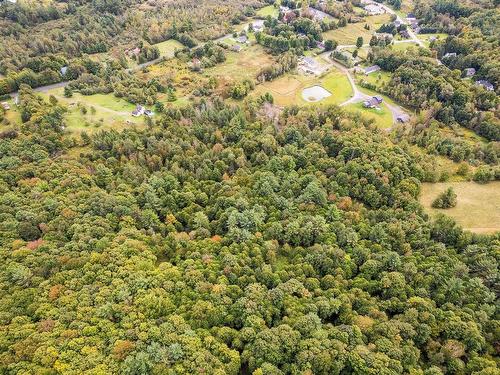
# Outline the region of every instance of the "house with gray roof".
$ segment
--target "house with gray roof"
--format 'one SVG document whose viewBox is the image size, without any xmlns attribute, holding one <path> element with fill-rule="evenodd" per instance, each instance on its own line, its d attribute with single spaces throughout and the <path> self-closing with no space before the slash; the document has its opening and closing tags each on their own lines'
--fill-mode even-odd
<svg viewBox="0 0 500 375">
<path fill-rule="evenodd" d="M 378 65 L 375 65 L 365 68 L 364 73 L 365 75 L 369 75 L 370 74 L 381 70 L 381 69 Z"/>
<path fill-rule="evenodd" d="M 494 91 L 494 87 L 493 84 L 486 80 L 478 80 L 474 83 L 476 83 L 476 85 L 482 86 L 484 88 L 489 91 Z"/>
</svg>

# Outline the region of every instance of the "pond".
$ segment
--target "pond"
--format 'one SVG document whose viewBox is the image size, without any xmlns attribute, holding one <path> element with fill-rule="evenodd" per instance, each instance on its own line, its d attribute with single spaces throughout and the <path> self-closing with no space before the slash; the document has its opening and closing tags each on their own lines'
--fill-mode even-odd
<svg viewBox="0 0 500 375">
<path fill-rule="evenodd" d="M 306 101 L 311 102 L 317 102 L 321 100 L 330 96 L 332 94 L 321 86 L 316 85 L 311 87 L 310 87 L 303 90 L 302 94 L 302 98 Z"/>
</svg>

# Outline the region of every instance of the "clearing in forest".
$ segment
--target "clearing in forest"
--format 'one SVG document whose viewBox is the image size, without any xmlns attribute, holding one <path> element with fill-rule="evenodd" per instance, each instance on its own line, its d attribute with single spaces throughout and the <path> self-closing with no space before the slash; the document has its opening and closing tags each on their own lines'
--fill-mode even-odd
<svg viewBox="0 0 500 375">
<path fill-rule="evenodd" d="M 175 40 L 172 39 L 153 45 L 159 48 L 160 54 L 160 56 L 170 58 L 174 57 L 176 50 L 182 50 L 185 46 L 179 42 Z"/>
<path fill-rule="evenodd" d="M 254 94 L 261 95 L 268 91 L 273 95 L 275 104 L 279 106 L 313 104 L 309 101 L 305 100 L 302 94 L 304 89 L 314 86 L 320 86 L 332 95 L 323 98 L 320 102 L 314 102 L 315 105 L 322 104 L 340 104 L 349 99 L 353 93 L 348 79 L 346 75 L 335 69 L 333 69 L 319 77 L 311 76 L 305 76 L 297 74 L 287 74 L 270 82 L 266 82 L 256 87 Z"/>
<path fill-rule="evenodd" d="M 136 106 L 123 99 L 117 97 L 112 94 L 97 94 L 85 96 L 75 92 L 72 97 L 68 98 L 64 97 L 63 93 L 64 89 L 58 88 L 42 94 L 47 100 L 49 95 L 54 95 L 60 103 L 67 107 L 68 111 L 65 115 L 65 123 L 69 131 L 80 131 L 85 130 L 90 132 L 101 128 L 113 129 L 120 130 L 128 126 L 144 124 L 144 119 L 140 117 L 133 117 L 131 114 Z"/>
<path fill-rule="evenodd" d="M 359 36 L 363 37 L 365 44 L 369 42 L 373 34 L 381 25 L 390 21 L 390 15 L 386 13 L 387 14 L 366 17 L 366 21 L 357 23 L 349 23 L 344 27 L 328 31 L 323 34 L 323 38 L 335 40 L 341 45 L 348 45 L 355 44 Z M 369 30 L 365 29 L 365 24 L 369 26 Z"/>
<path fill-rule="evenodd" d="M 274 5 L 270 5 L 259 9 L 256 13 L 256 15 L 259 17 L 265 18 L 268 16 L 272 16 L 270 17 L 277 18 L 279 14 L 279 13 L 278 9 L 273 6 Z"/>
<path fill-rule="evenodd" d="M 228 51 L 226 54 L 226 61 L 211 68 L 205 69 L 206 74 L 222 78 L 225 80 L 232 80 L 237 81 L 245 79 L 255 79 L 259 71 L 264 67 L 273 63 L 273 58 L 259 45 L 252 45 L 239 52 Z"/>
<path fill-rule="evenodd" d="M 480 184 L 473 182 L 426 183 L 422 184 L 422 189 L 420 200 L 426 211 L 433 216 L 439 213 L 445 214 L 451 217 L 465 229 L 477 233 L 491 233 L 500 230 L 500 181 L 484 184 Z M 451 186 L 457 195 L 457 203 L 456 207 L 445 209 L 436 209 L 431 207 L 432 203 L 437 197 L 441 193 Z"/>
<path fill-rule="evenodd" d="M 383 129 L 387 129 L 391 128 L 394 122 L 392 113 L 386 106 L 386 105 L 382 103 L 379 108 L 364 108 L 362 101 L 357 103 L 350 104 L 343 107 L 347 110 L 354 112 L 359 112 L 363 116 L 369 119 L 373 119 L 378 127 Z"/>
</svg>

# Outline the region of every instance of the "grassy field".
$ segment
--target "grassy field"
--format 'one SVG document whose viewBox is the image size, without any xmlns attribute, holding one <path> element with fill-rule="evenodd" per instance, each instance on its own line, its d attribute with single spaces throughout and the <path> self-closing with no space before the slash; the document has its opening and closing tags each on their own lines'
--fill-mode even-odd
<svg viewBox="0 0 500 375">
<path fill-rule="evenodd" d="M 393 50 L 398 51 L 404 51 L 410 48 L 418 48 L 418 46 L 416 43 L 412 42 L 405 42 L 401 43 L 396 43 L 392 44 L 390 48 Z"/>
<path fill-rule="evenodd" d="M 55 89 L 43 94 L 47 99 L 49 95 L 53 95 L 58 99 L 60 103 L 68 107 L 68 111 L 65 116 L 65 120 L 68 130 L 73 131 L 79 131 L 84 130 L 91 131 L 102 128 L 111 128 L 119 130 L 127 126 L 140 125 L 144 124 L 144 119 L 134 117 L 130 114 L 136 106 L 122 99 L 116 97 L 112 94 L 98 94 L 86 96 L 76 93 L 70 98 L 63 97 L 63 88 Z"/>
<path fill-rule="evenodd" d="M 352 95 L 352 89 L 346 76 L 341 72 L 337 70 L 332 70 L 319 77 L 309 76 L 305 76 L 297 74 L 287 74 L 277 79 L 270 82 L 266 82 L 257 86 L 253 94 L 256 95 L 261 95 L 269 91 L 273 96 L 276 104 L 282 106 L 297 104 L 302 105 L 335 104 L 339 104 L 349 99 Z M 332 95 L 318 102 L 312 103 L 305 101 L 302 97 L 302 91 L 307 88 L 315 85 L 319 85 L 329 91 Z"/>
<path fill-rule="evenodd" d="M 226 55 L 227 58 L 225 62 L 216 66 L 205 70 L 205 74 L 216 76 L 223 80 L 241 80 L 247 78 L 253 79 L 263 66 L 271 64 L 273 61 L 272 57 L 264 51 L 262 47 L 258 45 L 253 45 L 240 52 L 227 52 Z"/>
<path fill-rule="evenodd" d="M 366 47 L 366 46 L 358 49 L 356 47 L 351 47 L 343 48 L 342 51 L 347 51 L 351 53 L 352 56 L 352 54 L 356 49 L 358 50 L 358 57 L 361 59 L 366 59 L 368 55 L 368 54 L 371 50 L 371 47 Z"/>
<path fill-rule="evenodd" d="M 426 183 L 422 185 L 422 191 L 420 200 L 427 212 L 431 215 L 435 215 L 438 213 L 443 213 L 451 217 L 465 229 L 478 233 L 490 233 L 500 230 L 500 182 L 493 182 L 486 184 L 479 184 L 472 182 L 452 182 L 448 183 Z M 449 209 L 435 209 L 431 207 L 432 203 L 440 193 L 447 189 L 448 187 L 452 187 L 457 195 L 457 206 Z"/>
<path fill-rule="evenodd" d="M 279 14 L 279 13 L 278 9 L 273 6 L 274 5 L 270 5 L 259 9 L 256 13 L 256 15 L 259 17 L 265 18 L 268 16 L 272 16 L 270 17 L 277 18 Z"/>
<path fill-rule="evenodd" d="M 350 104 L 344 107 L 346 110 L 360 113 L 362 115 L 367 118 L 374 120 L 377 126 L 383 129 L 387 129 L 393 126 L 393 119 L 391 111 L 383 104 L 380 107 L 380 109 L 376 109 L 364 108 L 362 102 L 358 103 Z"/>
<path fill-rule="evenodd" d="M 375 85 L 378 87 L 380 87 L 389 82 L 391 78 L 391 73 L 389 72 L 383 71 L 379 71 L 368 75 L 361 74 L 357 74 L 355 77 L 356 81 L 361 82 L 359 81 L 364 81 Z"/>
<path fill-rule="evenodd" d="M 447 36 L 447 34 L 443 33 L 437 33 L 435 34 L 418 34 L 417 37 L 423 42 L 426 47 L 429 47 L 430 43 L 430 39 L 435 36 L 438 40 L 442 40 L 446 38 Z"/>
<path fill-rule="evenodd" d="M 375 30 L 379 28 L 382 24 L 390 21 L 390 15 L 388 14 L 379 15 L 366 17 L 366 22 L 354 23 L 347 24 L 347 26 L 337 29 L 328 31 L 323 34 L 324 39 L 332 39 L 337 41 L 341 45 L 355 44 L 357 39 L 359 36 L 363 37 L 365 43 L 369 43 L 370 40 Z M 367 23 L 370 27 L 370 30 L 366 30 L 363 26 Z"/>
<path fill-rule="evenodd" d="M 14 101 L 11 99 L 7 100 L 3 100 L 0 102 L 6 102 L 10 105 L 10 109 L 5 112 L 4 119 L 4 123 L 0 123 L 0 131 L 3 131 L 9 129 L 15 124 L 20 124 L 21 122 L 21 116 L 20 111 L 19 111 L 17 106 L 14 105 Z"/>
<path fill-rule="evenodd" d="M 184 46 L 179 42 L 175 40 L 171 39 L 154 45 L 159 49 L 161 57 L 173 58 L 171 57 L 173 57 L 176 50 L 180 50 L 184 48 Z"/>
</svg>

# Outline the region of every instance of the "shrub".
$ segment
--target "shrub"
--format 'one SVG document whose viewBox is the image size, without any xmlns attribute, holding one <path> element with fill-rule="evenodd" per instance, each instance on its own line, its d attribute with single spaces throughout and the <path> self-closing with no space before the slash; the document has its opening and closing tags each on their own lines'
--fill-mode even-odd
<svg viewBox="0 0 500 375">
<path fill-rule="evenodd" d="M 455 207 L 457 203 L 457 196 L 453 189 L 451 187 L 447 189 L 447 190 L 440 194 L 432 204 L 433 209 L 434 208 L 445 209 Z"/>
</svg>

